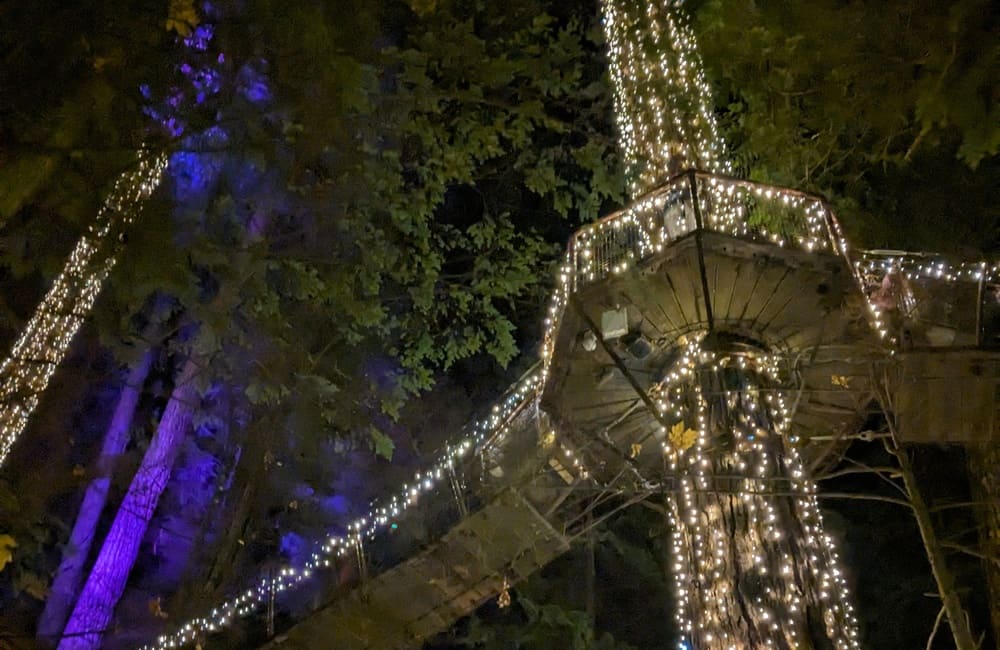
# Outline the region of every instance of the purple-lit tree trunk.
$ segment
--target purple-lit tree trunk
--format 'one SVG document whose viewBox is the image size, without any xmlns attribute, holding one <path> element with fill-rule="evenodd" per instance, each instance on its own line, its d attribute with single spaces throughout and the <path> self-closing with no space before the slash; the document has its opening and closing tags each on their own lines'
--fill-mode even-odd
<svg viewBox="0 0 1000 650">
<path fill-rule="evenodd" d="M 108 628 L 115 608 L 124 590 L 128 576 L 137 557 L 141 543 L 153 513 L 170 476 L 171 470 L 186 433 L 190 427 L 197 393 L 192 382 L 197 368 L 190 359 L 182 369 L 162 418 L 109 531 L 65 629 L 58 649 L 63 650 L 98 649 L 104 631 Z"/>
<path fill-rule="evenodd" d="M 81 583 L 85 564 L 88 558 L 96 529 L 106 503 L 111 476 L 116 459 L 123 453 L 129 441 L 129 432 L 141 391 L 156 355 L 156 348 L 149 348 L 130 371 L 122 388 L 102 445 L 97 474 L 88 484 L 60 564 L 52 584 L 45 608 L 39 620 L 37 634 L 40 641 L 47 644 L 56 643 L 72 608 Z"/>
</svg>

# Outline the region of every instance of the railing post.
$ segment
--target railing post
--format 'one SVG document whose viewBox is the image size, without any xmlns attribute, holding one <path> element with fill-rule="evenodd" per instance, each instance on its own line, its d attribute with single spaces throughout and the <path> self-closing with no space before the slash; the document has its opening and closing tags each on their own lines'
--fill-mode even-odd
<svg viewBox="0 0 1000 650">
<path fill-rule="evenodd" d="M 266 636 L 269 640 L 275 636 L 275 629 L 274 625 L 276 598 L 275 573 L 272 567 L 268 572 L 268 595 L 266 615 Z"/>
<path fill-rule="evenodd" d="M 359 582 L 362 584 L 366 584 L 368 580 L 368 572 L 367 561 L 363 547 L 363 540 L 362 535 L 359 531 L 355 539 L 356 561 L 357 559 L 359 574 Z"/>
<path fill-rule="evenodd" d="M 570 267 L 568 282 L 568 292 L 573 293 L 577 290 L 577 277 L 579 270 L 578 253 L 576 243 L 577 234 L 575 232 L 569 241 L 569 256 L 571 268 Z"/>
<path fill-rule="evenodd" d="M 449 464 L 448 468 L 449 480 L 459 511 L 461 518 L 465 519 L 468 515 L 468 507 L 465 501 L 461 485 L 459 481 L 453 465 Z"/>
<path fill-rule="evenodd" d="M 984 285 L 986 273 L 986 264 L 983 262 L 978 282 L 975 325 L 976 329 L 976 347 L 983 347 L 983 330 L 982 317 L 984 293 Z"/>
<path fill-rule="evenodd" d="M 831 249 L 834 254 L 839 254 L 846 258 L 847 252 L 840 248 L 840 242 L 833 220 L 833 212 L 825 201 L 819 201 L 819 205 L 822 212 L 824 224 L 825 224 Z"/>
<path fill-rule="evenodd" d="M 703 246 L 703 222 L 699 202 L 696 171 L 692 169 L 687 172 L 696 224 L 695 238 L 700 276 L 709 331 L 714 331 L 714 316 L 712 308 L 711 294 L 708 283 Z"/>
<path fill-rule="evenodd" d="M 696 173 L 694 169 L 690 169 L 687 173 L 695 220 L 696 230 L 701 230 L 703 227 L 702 217 L 699 202 Z"/>
</svg>

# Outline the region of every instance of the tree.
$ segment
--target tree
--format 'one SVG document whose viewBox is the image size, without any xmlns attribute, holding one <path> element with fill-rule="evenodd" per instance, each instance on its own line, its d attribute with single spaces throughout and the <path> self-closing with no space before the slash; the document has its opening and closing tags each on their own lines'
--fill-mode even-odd
<svg viewBox="0 0 1000 650">
<path fill-rule="evenodd" d="M 436 373 L 482 351 L 505 363 L 517 352 L 512 319 L 520 305 L 535 303 L 546 282 L 553 232 L 559 239 L 572 220 L 592 215 L 620 193 L 620 182 L 607 166 L 614 159 L 609 140 L 593 142 L 588 134 L 605 131 L 607 104 L 593 78 L 598 68 L 580 68 L 581 51 L 593 47 L 579 22 L 537 14 L 528 2 L 511 16 L 469 3 L 417 17 L 404 5 L 391 5 L 379 12 L 333 11 L 320 4 L 304 5 L 273 21 L 277 7 L 264 2 L 220 21 L 218 78 L 203 51 L 185 54 L 175 74 L 159 73 L 150 94 L 174 101 L 147 100 L 146 111 L 174 136 L 169 197 L 160 194 L 154 212 L 130 231 L 122 261 L 99 308 L 98 321 L 107 340 L 156 293 L 169 294 L 198 333 L 187 347 L 204 360 L 203 381 L 220 380 L 241 387 L 239 410 L 262 413 L 289 428 L 260 442 L 233 441 L 255 454 L 231 454 L 245 464 L 281 462 L 291 475 L 303 449 L 329 440 L 367 440 L 386 457 L 393 452 L 385 434 L 367 425 L 384 410 L 392 416 L 403 396 L 428 387 Z M 68 629 L 86 633 L 65 643 L 87 642 L 110 621 L 109 602 L 95 615 L 95 596 L 119 594 L 190 415 L 176 406 L 192 395 L 186 393 L 170 405 L 111 527 Z M 45 199 L 56 176 L 47 176 L 11 202 L 11 214 L 34 227 L 30 212 Z M 372 22 L 385 27 L 398 48 L 371 48 Z M 376 371 L 369 360 L 374 350 L 389 361 Z M 23 263 L 14 248 L 7 264 Z M 114 584 L 106 594 L 104 580 L 113 572 Z M 287 501 L 286 494 L 267 495 L 265 500 Z M 259 226 L 258 238 L 238 235 Z M 356 17 L 357 24 L 344 25 L 343 15 Z M 527 203 L 533 213 L 512 214 Z"/>
<path fill-rule="evenodd" d="M 888 3 L 875 8 L 863 2 L 849 5 L 822 2 L 780 8 L 759 3 L 701 2 L 696 13 L 710 78 L 715 82 L 730 140 L 743 169 L 752 176 L 823 193 L 830 198 L 856 243 L 864 247 L 938 251 L 972 258 L 998 255 L 998 224 L 991 189 L 1000 177 L 1000 115 L 997 108 L 997 11 L 991 4 L 973 0 L 946 3 Z M 969 448 L 972 482 L 977 485 L 992 485 L 981 461 L 990 450 Z M 983 566 L 993 586 L 1000 579 L 996 564 L 987 560 Z M 987 515 L 980 524 L 988 532 L 995 524 Z M 995 492 L 987 500 L 1000 498 Z"/>
<path fill-rule="evenodd" d="M 182 439 L 188 432 L 197 397 L 194 380 L 199 365 L 193 360 L 187 360 L 178 375 L 176 384 L 159 425 L 115 517 L 64 630 L 58 647 L 62 649 L 83 648 L 97 648 L 110 623 L 114 609 L 120 597 L 151 518 L 168 479 Z"/>
<path fill-rule="evenodd" d="M 173 178 L 134 229 L 96 317 L 105 342 L 112 341 L 155 291 L 171 295 L 198 333 L 188 346 L 167 342 L 175 365 L 192 349 L 204 363 L 197 390 L 220 382 L 230 397 L 232 435 L 219 455 L 233 479 L 225 489 L 218 526 L 233 533 L 206 532 L 217 557 L 235 559 L 213 573 L 215 591 L 256 572 L 254 553 L 276 550 L 260 541 L 278 521 L 308 536 L 344 517 L 321 510 L 325 499 L 342 496 L 331 477 L 372 448 L 404 465 L 408 458 L 389 444 L 406 440 L 385 414 L 445 372 L 469 372 L 463 360 L 488 356 L 505 362 L 534 341 L 515 326 L 537 327 L 550 261 L 573 224 L 607 211 L 622 195 L 594 6 L 521 0 L 499 6 L 481 2 L 393 3 L 359 9 L 356 3 L 281 3 L 259 0 L 238 11 L 223 3 L 215 16 L 217 50 L 185 57 L 189 73 L 173 66 L 163 12 L 104 2 L 93 15 L 43 2 L 0 28 L 0 44 L 25 88 L 2 92 L 14 139 L 2 168 L 3 266 L 24 298 L 8 306 L 19 321 L 70 243 L 37 249 L 38 234 L 66 224 L 72 235 L 81 231 L 124 157 L 103 152 L 108 141 L 129 150 L 144 130 L 143 106 L 170 129 L 183 124 L 182 136 L 154 138 L 173 153 Z M 995 103 L 977 101 L 989 88 L 992 18 L 972 20 L 978 3 L 884 9 L 860 5 L 778 8 L 707 2 L 695 5 L 703 52 L 737 158 L 750 175 L 828 193 L 851 228 L 873 245 L 942 245 L 959 251 L 976 233 L 991 232 L 979 249 L 991 250 L 995 216 L 983 197 L 995 171 Z M 546 635 L 579 620 L 540 605 Z M 211 66 L 220 70 L 220 86 L 198 102 Z M 941 212 L 950 215 L 955 241 L 940 238 Z M 943 47 L 937 27 L 950 19 L 954 30 Z M 871 50 L 899 66 L 865 64 Z M 58 71 L 52 82 L 37 83 L 44 70 Z M 246 237 L 249 224 L 260 224 L 260 237 Z M 115 535 L 141 551 L 134 535 Z M 190 601 L 195 614 L 211 599 Z M 175 91 L 186 100 L 165 108 Z M 364 507 L 361 492 L 348 507 Z M 149 83 L 149 100 L 135 90 Z M 363 487 L 377 491 L 377 477 Z"/>
<path fill-rule="evenodd" d="M 921 3 L 830 3 L 786 4 L 713 2 L 685 3 L 694 18 L 702 55 L 716 94 L 717 111 L 740 172 L 756 179 L 826 194 L 849 229 L 853 242 L 869 247 L 934 250 L 971 256 L 996 254 L 996 212 L 991 203 L 996 180 L 999 125 L 996 109 L 996 11 L 983 2 Z M 914 544 L 900 542 L 888 530 L 900 531 L 900 537 L 918 537 L 907 512 L 901 510 L 871 519 L 878 524 L 851 553 L 851 565 L 863 566 L 871 553 L 904 553 L 910 557 L 899 561 L 899 571 L 914 589 L 909 596 L 857 570 L 867 606 L 861 609 L 872 638 L 888 639 L 885 621 L 893 616 L 880 602 L 906 601 L 891 611 L 918 611 L 922 606 L 915 594 L 933 584 Z M 920 629 L 904 640 L 900 630 L 891 647 L 924 644 Z M 853 521 L 869 516 L 871 505 L 849 511 Z M 947 487 L 953 497 L 961 494 L 961 485 Z M 861 537 L 851 525 L 847 530 L 849 540 Z M 920 473 L 921 482 L 936 482 L 932 475 Z M 496 647 L 485 641 L 478 647 Z"/>
<path fill-rule="evenodd" d="M 864 1 L 845 6 L 834 1 L 782 7 L 752 2 L 702 2 L 692 7 L 709 78 L 713 81 L 726 133 L 740 167 L 752 177 L 828 195 L 856 241 L 873 248 L 906 247 L 972 255 L 993 253 L 997 248 L 995 214 L 985 197 L 997 173 L 996 155 L 1000 146 L 1000 117 L 997 113 L 997 14 L 990 3 L 973 0 L 944 3 L 891 3 L 876 10 Z M 955 237 L 941 237 L 944 222 Z"/>
<path fill-rule="evenodd" d="M 156 348 L 149 348 L 128 371 L 101 447 L 97 474 L 88 484 L 59 566 L 52 583 L 45 607 L 38 624 L 38 636 L 47 643 L 53 644 L 57 641 L 72 608 L 81 585 L 84 569 L 108 495 L 113 467 L 125 450 L 130 438 L 130 432 L 141 390 L 146 381 L 157 352 Z"/>
</svg>

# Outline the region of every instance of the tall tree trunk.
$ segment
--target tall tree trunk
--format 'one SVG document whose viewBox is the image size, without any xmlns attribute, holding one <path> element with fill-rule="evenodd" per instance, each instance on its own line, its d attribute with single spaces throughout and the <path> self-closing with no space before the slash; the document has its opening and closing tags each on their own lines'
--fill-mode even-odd
<svg viewBox="0 0 1000 650">
<path fill-rule="evenodd" d="M 1000 445 L 992 444 L 967 448 L 968 466 L 973 499 L 977 502 L 975 511 L 980 533 L 980 546 L 983 554 L 987 559 L 982 563 L 989 596 L 991 625 L 995 643 L 1000 648 L 1000 567 L 998 563 L 1000 559 Z"/>
<path fill-rule="evenodd" d="M 774 386 L 775 373 L 768 358 L 714 356 L 698 350 L 699 366 L 689 357 L 690 380 L 670 387 L 660 407 L 682 418 L 671 427 L 669 464 L 678 484 L 669 507 L 672 532 L 672 566 L 677 597 L 675 618 L 687 646 L 700 649 L 765 648 L 777 650 L 856 650 L 859 646 L 853 610 L 832 538 L 826 533 L 817 502 L 815 484 L 809 479 L 797 449 L 786 440 L 787 412 L 779 392 L 763 390 Z"/>
<path fill-rule="evenodd" d="M 894 445 L 888 449 L 896 457 L 905 486 L 938 590 L 947 619 L 951 628 L 956 648 L 960 650 L 976 650 L 977 645 L 972 634 L 968 619 L 956 587 L 956 581 L 946 561 L 946 556 L 933 525 L 930 512 L 916 479 L 907 449 Z"/>
<path fill-rule="evenodd" d="M 84 567 L 89 555 L 95 532 L 106 502 L 115 462 L 124 451 L 129 441 L 129 432 L 141 391 L 156 355 L 156 349 L 151 347 L 143 355 L 130 371 L 122 388 L 102 445 L 96 476 L 88 484 L 60 564 L 53 580 L 45 608 L 38 622 L 37 635 L 40 642 L 54 646 L 69 615 L 81 584 Z"/>
<path fill-rule="evenodd" d="M 185 435 L 190 427 L 195 400 L 197 395 L 192 380 L 196 371 L 196 365 L 190 359 L 182 369 L 162 418 L 115 518 L 64 631 L 58 650 L 74 650 L 95 649 L 100 646 L 102 635 L 109 625 L 116 605 L 124 590 L 128 576 L 135 561 L 149 522 L 170 476 L 171 470 Z"/>
</svg>

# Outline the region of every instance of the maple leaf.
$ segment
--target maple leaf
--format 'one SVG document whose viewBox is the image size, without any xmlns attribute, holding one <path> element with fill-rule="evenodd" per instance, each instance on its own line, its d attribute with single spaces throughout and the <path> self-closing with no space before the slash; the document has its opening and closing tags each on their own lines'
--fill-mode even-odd
<svg viewBox="0 0 1000 650">
<path fill-rule="evenodd" d="M 196 11 L 193 5 L 193 0 L 170 0 L 167 18 L 165 22 L 165 27 L 167 31 L 173 30 L 179 35 L 183 37 L 189 36 L 194 28 L 197 27 L 200 21 Z"/>
<path fill-rule="evenodd" d="M 502 588 L 497 599 L 497 604 L 499 608 L 507 608 L 511 603 L 511 597 L 509 591 L 509 581 L 504 576 Z"/>
<path fill-rule="evenodd" d="M 841 386 L 839 387 L 849 388 L 849 384 L 850 378 L 846 376 L 836 375 L 831 375 L 831 384 L 835 386 Z"/>
<path fill-rule="evenodd" d="M 147 605 L 150 613 L 157 618 L 167 619 L 168 615 L 162 608 L 161 596 L 156 596 L 148 601 Z"/>
<path fill-rule="evenodd" d="M 12 536 L 5 534 L 0 534 L 0 571 L 2 571 L 7 564 L 13 560 L 13 553 L 12 549 L 17 547 L 17 544 L 15 540 Z"/>
<path fill-rule="evenodd" d="M 687 428 L 684 422 L 680 421 L 672 426 L 668 437 L 671 445 L 678 451 L 685 451 L 694 445 L 697 440 L 698 436 L 697 432 L 693 429 Z"/>
</svg>

